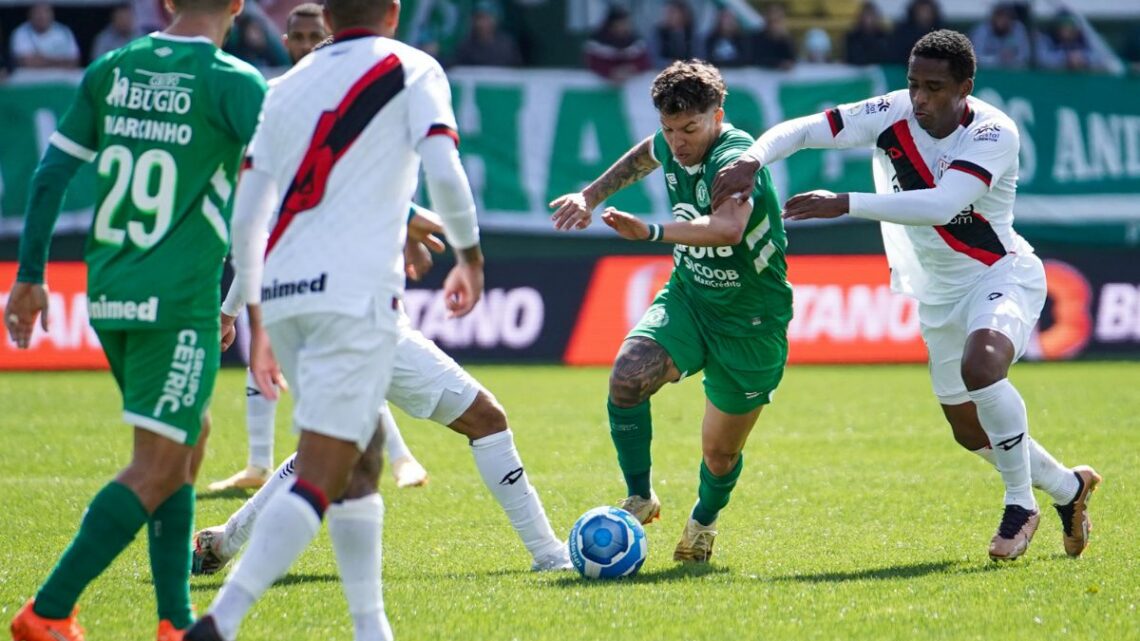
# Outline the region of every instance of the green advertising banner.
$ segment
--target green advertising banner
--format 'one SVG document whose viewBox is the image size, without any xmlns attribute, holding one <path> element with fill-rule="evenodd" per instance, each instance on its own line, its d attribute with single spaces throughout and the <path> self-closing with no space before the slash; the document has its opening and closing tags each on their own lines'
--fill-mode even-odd
<svg viewBox="0 0 1140 641">
<path fill-rule="evenodd" d="M 550 231 L 547 203 L 558 195 L 583 187 L 638 141 L 657 130 L 657 117 L 649 98 L 650 73 L 616 87 L 580 70 L 457 69 L 449 72 L 462 140 L 461 151 L 475 191 L 483 227 L 489 231 Z M 1140 78 L 985 72 L 979 78 L 977 95 L 1007 111 L 1022 131 L 1020 191 L 1016 213 L 1022 223 L 1140 222 Z M 790 74 L 736 69 L 725 73 L 730 92 L 726 106 L 728 121 L 754 134 L 780 121 L 905 86 L 904 70 L 831 66 L 802 66 Z M 49 82 L 14 82 L 0 87 L 0 234 L 19 231 L 29 180 L 42 149 L 71 98 L 77 77 L 63 76 Z M 781 196 L 819 188 L 835 191 L 872 190 L 868 149 L 803 152 L 771 168 Z M 609 204 L 656 221 L 670 217 L 663 181 L 653 176 L 615 196 Z M 92 172 L 87 166 L 69 192 L 59 229 L 85 229 L 92 209 Z M 592 233 L 606 232 L 597 224 Z"/>
</svg>

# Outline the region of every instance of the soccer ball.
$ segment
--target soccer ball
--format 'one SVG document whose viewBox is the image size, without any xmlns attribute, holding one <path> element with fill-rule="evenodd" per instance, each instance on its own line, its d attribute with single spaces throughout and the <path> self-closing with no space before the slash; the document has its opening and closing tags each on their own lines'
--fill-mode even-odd
<svg viewBox="0 0 1140 641">
<path fill-rule="evenodd" d="M 617 578 L 636 574 L 646 559 L 647 553 L 646 535 L 641 524 L 627 511 L 612 506 L 603 506 L 589 510 L 575 522 L 568 539 L 569 552 L 572 563 L 581 575 L 588 578 Z"/>
</svg>

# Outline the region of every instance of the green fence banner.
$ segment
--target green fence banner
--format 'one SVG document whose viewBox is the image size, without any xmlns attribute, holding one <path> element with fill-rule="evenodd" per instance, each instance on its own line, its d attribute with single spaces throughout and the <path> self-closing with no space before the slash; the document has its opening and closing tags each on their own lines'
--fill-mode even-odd
<svg viewBox="0 0 1140 641">
<path fill-rule="evenodd" d="M 580 70 L 455 69 L 449 73 L 461 136 L 461 153 L 474 187 L 483 227 L 489 231 L 550 231 L 547 203 L 560 194 L 583 187 L 634 144 L 655 131 L 659 123 L 648 94 L 653 74 L 644 74 L 616 87 Z M 1115 223 L 1140 221 L 1140 78 L 1009 72 L 982 72 L 976 94 L 1006 111 L 1017 122 L 1022 134 L 1020 190 L 1016 212 L 1021 223 Z M 730 93 L 726 103 L 727 120 L 754 134 L 777 122 L 906 86 L 903 69 L 802 66 L 789 73 L 733 69 L 725 73 Z M 46 141 L 74 92 L 77 76 L 52 76 L 52 81 L 17 81 L 0 87 L 0 234 L 19 231 L 30 177 Z M 781 196 L 819 188 L 835 191 L 872 190 L 868 149 L 802 152 L 771 168 Z M 670 218 L 663 181 L 653 176 L 615 196 L 609 204 L 656 221 Z M 69 192 L 59 229 L 85 229 L 92 209 L 92 169 L 86 166 Z M 600 224 L 591 231 L 605 233 Z"/>
</svg>

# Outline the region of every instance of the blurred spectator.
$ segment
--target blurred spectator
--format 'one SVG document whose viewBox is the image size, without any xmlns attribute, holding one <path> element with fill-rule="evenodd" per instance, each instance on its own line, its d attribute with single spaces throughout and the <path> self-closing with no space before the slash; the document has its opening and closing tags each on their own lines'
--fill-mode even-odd
<svg viewBox="0 0 1140 641">
<path fill-rule="evenodd" d="M 794 66 L 796 58 L 795 45 L 787 25 L 786 11 L 783 5 L 778 3 L 774 3 L 766 6 L 764 17 L 765 23 L 764 29 L 757 34 L 754 40 L 753 53 L 753 59 L 758 66 L 786 70 Z"/>
<path fill-rule="evenodd" d="M 28 21 L 15 28 L 11 36 L 11 54 L 17 68 L 74 68 L 78 66 L 79 58 L 79 49 L 73 34 L 69 28 L 55 21 L 53 8 L 48 3 L 37 3 L 28 9 Z"/>
<path fill-rule="evenodd" d="M 874 2 L 868 1 L 863 4 L 853 28 L 847 32 L 845 40 L 845 62 L 855 65 L 900 64 L 900 60 L 893 58 L 891 35 L 882 14 Z"/>
<path fill-rule="evenodd" d="M 243 13 L 236 19 L 230 39 L 226 45 L 225 50 L 235 56 L 259 68 L 284 67 L 289 65 L 289 58 L 282 48 L 275 48 L 270 45 L 270 38 L 266 31 L 265 25 L 249 14 Z"/>
<path fill-rule="evenodd" d="M 1087 70 L 1104 70 L 1104 64 L 1078 24 L 1076 17 L 1068 12 L 1061 12 L 1057 16 L 1055 24 L 1050 33 L 1040 36 L 1037 41 L 1037 66 L 1048 69 Z"/>
<path fill-rule="evenodd" d="M 110 24 L 98 33 L 94 41 L 91 58 L 97 58 L 108 52 L 122 47 L 142 35 L 137 26 L 133 9 L 130 4 L 123 4 L 115 7 L 112 12 Z"/>
<path fill-rule="evenodd" d="M 753 63 L 752 39 L 750 35 L 744 32 L 734 12 L 728 8 L 723 8 L 718 12 L 715 26 L 706 38 L 705 50 L 708 61 L 717 66 L 724 68 L 740 67 Z"/>
<path fill-rule="evenodd" d="M 1012 5 L 1005 3 L 999 3 L 993 9 L 989 20 L 979 24 L 971 31 L 970 38 L 974 46 L 979 67 L 1020 69 L 1027 67 L 1031 59 L 1031 44 L 1027 29 L 1018 19 L 1016 12 Z"/>
<path fill-rule="evenodd" d="M 802 62 L 815 64 L 828 63 L 832 62 L 832 44 L 831 39 L 827 32 L 821 28 L 816 27 L 808 30 L 804 35 L 802 51 Z"/>
<path fill-rule="evenodd" d="M 499 29 L 500 11 L 499 7 L 493 0 L 481 0 L 475 4 L 471 18 L 471 30 L 467 37 L 457 48 L 454 55 L 455 65 L 513 67 L 522 65 L 522 61 L 518 46 L 511 35 Z"/>
<path fill-rule="evenodd" d="M 664 66 L 676 60 L 685 60 L 696 57 L 694 17 L 691 7 L 686 0 L 670 0 L 664 5 L 661 20 L 657 23 L 655 35 L 654 50 L 659 66 Z"/>
<path fill-rule="evenodd" d="M 908 7 L 905 20 L 895 28 L 893 40 L 894 44 L 891 63 L 906 65 L 913 47 L 917 40 L 928 33 L 944 27 L 940 8 L 936 0 L 912 0 Z"/>
<path fill-rule="evenodd" d="M 630 11 L 614 4 L 609 10 L 602 24 L 586 43 L 584 50 L 587 66 L 597 74 L 611 81 L 620 82 L 637 73 L 648 70 L 651 66 L 648 47 L 645 41 L 636 33 Z"/>
<path fill-rule="evenodd" d="M 136 21 L 144 33 L 165 29 L 169 25 L 170 16 L 166 10 L 163 0 L 131 0 Z"/>
<path fill-rule="evenodd" d="M 291 61 L 294 65 L 310 52 L 329 35 L 325 24 L 321 5 L 308 1 L 293 8 L 286 19 L 285 33 L 282 37 L 282 41 Z"/>
<path fill-rule="evenodd" d="M 299 6 L 310 3 L 310 0 L 256 0 L 246 0 L 246 5 L 253 4 L 257 5 L 265 17 L 278 32 L 283 33 L 287 33 L 290 18 L 293 14 L 293 11 Z"/>
</svg>

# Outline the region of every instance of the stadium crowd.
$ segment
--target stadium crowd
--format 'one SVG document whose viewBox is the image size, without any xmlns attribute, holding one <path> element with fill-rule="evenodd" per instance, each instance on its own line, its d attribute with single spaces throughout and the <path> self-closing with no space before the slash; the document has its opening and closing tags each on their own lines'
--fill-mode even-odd
<svg viewBox="0 0 1140 641">
<path fill-rule="evenodd" d="M 581 59 L 587 68 L 616 83 L 635 73 L 662 68 L 671 61 L 693 57 L 704 58 L 722 68 L 748 67 L 787 70 L 801 63 L 843 63 L 853 65 L 897 64 L 920 36 L 947 25 L 938 0 L 911 0 L 902 15 L 886 16 L 873 1 L 851 2 L 851 22 L 845 31 L 824 25 L 792 28 L 788 16 L 790 4 L 757 1 L 751 16 L 742 15 L 737 5 L 706 0 L 658 0 L 656 23 L 646 27 L 621 0 L 613 0 L 601 19 L 585 37 Z M 1140 73 L 1140 24 L 1118 42 L 1115 52 L 1094 46 L 1098 36 L 1090 23 L 1077 13 L 1064 8 L 1050 16 L 1034 16 L 1026 2 L 996 2 L 987 18 L 973 25 L 953 25 L 969 33 L 983 68 L 1039 69 L 1086 72 L 1109 71 L 1108 57 L 1118 56 L 1133 73 Z M 114 6 L 68 7 L 68 17 L 60 19 L 50 2 L 38 2 L 25 9 L 22 22 L 13 26 L 0 24 L 0 80 L 17 69 L 74 69 L 168 22 L 159 0 L 130 0 Z M 431 25 L 421 26 L 406 38 L 448 66 L 536 67 L 528 45 L 536 36 L 504 24 L 504 16 L 518 0 L 442 0 L 456 16 L 469 8 L 466 35 L 445 47 Z M 290 62 L 281 40 L 287 15 L 299 0 L 249 1 L 227 42 L 226 50 L 262 69 L 283 68 Z M 11 20 L 12 4 L 0 17 Z M 91 30 L 92 23 L 103 25 L 98 31 Z"/>
</svg>

